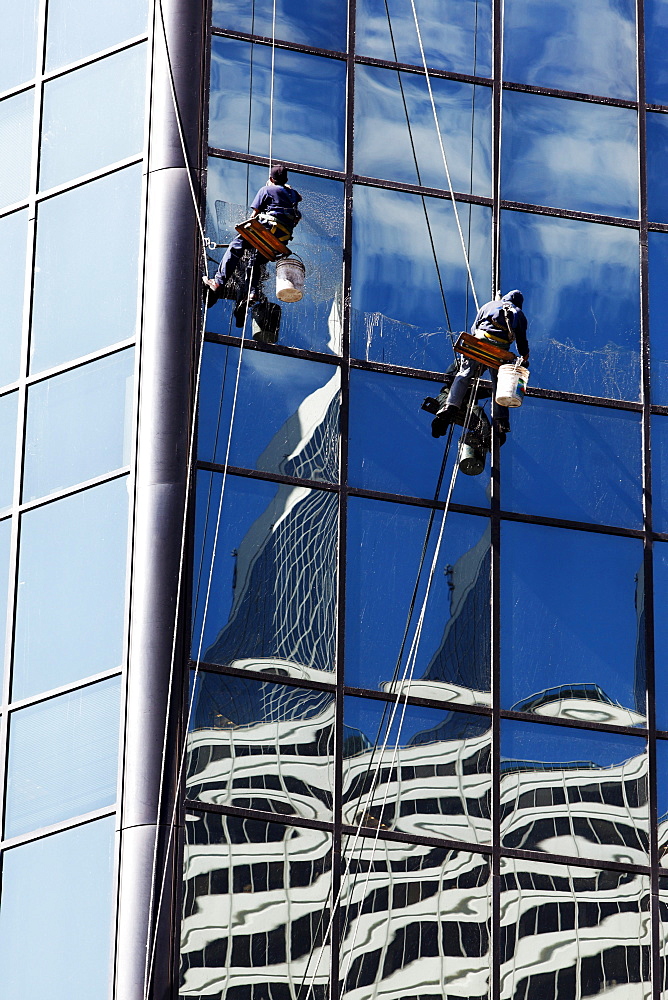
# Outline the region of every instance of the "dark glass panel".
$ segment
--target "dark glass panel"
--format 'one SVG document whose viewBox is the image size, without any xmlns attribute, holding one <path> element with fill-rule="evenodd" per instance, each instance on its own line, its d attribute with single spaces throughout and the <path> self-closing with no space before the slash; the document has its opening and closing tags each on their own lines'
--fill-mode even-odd
<svg viewBox="0 0 668 1000">
<path fill-rule="evenodd" d="M 654 599 L 655 674 L 656 702 L 656 725 L 658 729 L 668 731 L 668 615 L 665 610 L 668 606 L 668 544 L 658 542 L 653 546 L 654 568 L 653 577 Z"/>
<path fill-rule="evenodd" d="M 648 840 L 648 795 L 646 742 L 642 738 L 539 724 L 501 720 L 501 823 L 502 843 L 505 847 L 622 863 L 647 864 Z"/>
<path fill-rule="evenodd" d="M 322 671 L 329 677 L 335 666 L 338 497 L 328 492 L 227 476 L 221 508 L 222 475 L 202 473 L 198 476 L 195 542 L 193 657 L 205 661 L 322 679 Z M 216 551 L 211 552 L 217 534 Z M 206 606 L 206 622 L 201 623 Z"/>
<path fill-rule="evenodd" d="M 503 100 L 502 198 L 579 211 L 633 218 L 638 218 L 638 176 L 637 113 L 633 110 L 539 95 L 505 91 Z"/>
<path fill-rule="evenodd" d="M 30 79 L 36 74 L 37 32 L 39 0 L 21 0 L 20 4 L 11 0 L 0 0 L 0 22 L 2 26 L 2 38 L 0 42 L 0 92 L 10 89 Z"/>
<path fill-rule="evenodd" d="M 640 290 L 638 233 L 632 230 L 571 220 L 507 211 L 502 213 L 502 284 L 504 288 L 521 288 L 524 294 L 531 349 L 531 385 L 592 395 L 635 400 L 639 398 L 640 378 L 639 362 Z"/>
<path fill-rule="evenodd" d="M 282 303 L 278 339 L 281 344 L 328 353 L 341 354 L 342 340 L 343 185 L 339 182 L 293 173 L 289 180 L 302 196 L 301 210 L 303 217 L 296 229 L 290 246 L 304 261 L 307 270 L 303 299 L 297 303 Z M 234 226 L 250 216 L 249 206 L 257 190 L 267 181 L 267 168 L 211 157 L 209 161 L 207 185 L 207 233 L 214 242 L 226 244 L 236 235 Z M 231 301 L 223 300 L 207 313 L 207 331 L 238 336 L 243 332 L 234 324 Z M 274 264 L 267 264 L 262 287 L 267 298 L 275 303 Z M 247 319 L 245 335 L 260 340 L 267 339 L 260 328 L 254 312 Z M 208 251 L 216 262 L 222 258 L 225 249 Z"/>
<path fill-rule="evenodd" d="M 666 51 L 668 47 L 668 8 L 664 0 L 644 0 L 645 45 L 646 99 L 649 103 L 668 104 L 668 66 L 666 62 Z"/>
<path fill-rule="evenodd" d="M 666 151 L 666 145 L 668 141 L 668 117 L 664 114 L 647 112 L 647 156 L 648 216 L 651 221 L 668 223 L 668 177 Z"/>
<path fill-rule="evenodd" d="M 668 868 L 668 741 L 659 739 L 656 745 L 656 782 L 658 829 L 658 847 L 661 867 Z M 668 917 L 668 910 L 664 901 L 662 905 L 662 918 L 665 922 Z M 665 718 L 657 719 L 657 724 L 665 728 Z M 659 699 L 666 691 L 661 690 L 657 699 L 657 708 L 659 705 Z M 664 716 L 666 712 L 658 711 L 657 715 Z M 659 677 L 664 671 L 657 671 Z"/>
<path fill-rule="evenodd" d="M 665 279 L 668 269 L 668 233 L 649 232 L 648 236 L 649 282 L 650 355 L 651 367 L 651 388 L 652 402 L 664 405 L 668 404 L 668 331 L 666 327 L 665 318 L 668 312 L 668 284 Z"/>
<path fill-rule="evenodd" d="M 355 113 L 355 173 L 436 188 L 448 187 L 425 77 L 411 73 L 401 73 L 401 91 L 397 71 L 357 65 L 356 72 Z M 435 78 L 431 82 L 443 142 L 453 186 L 456 191 L 491 196 L 491 88 Z M 416 170 L 411 137 L 417 159 L 419 174 Z"/>
<path fill-rule="evenodd" d="M 425 549 L 431 514 L 427 509 L 350 497 L 348 511 L 346 654 L 346 683 L 354 686 L 391 691 L 394 677 L 403 677 L 423 602 L 442 517 L 441 512 L 436 513 Z M 449 513 L 420 636 L 410 688 L 412 696 L 477 704 L 490 704 L 490 540 L 487 519 Z M 417 599 L 407 627 L 414 591 Z M 426 555 L 420 572 L 420 560 L 424 548 Z M 404 641 L 401 662 L 397 664 Z"/>
<path fill-rule="evenodd" d="M 108 994 L 112 948 L 111 932 L 114 899 L 113 884 L 115 852 L 114 847 L 114 817 L 109 817 L 4 852 L 2 875 L 2 898 L 0 910 L 0 956 L 3 1000 L 24 1000 L 28 997 L 56 1000 L 85 996 L 88 1000 L 106 1000 Z"/>
<path fill-rule="evenodd" d="M 120 701 L 120 677 L 113 678 L 14 712 L 11 717 L 5 824 L 5 837 L 9 838 L 113 804 L 116 799 Z"/>
<path fill-rule="evenodd" d="M 347 7 L 338 0 L 320 0 L 306 9 L 300 0 L 245 0 L 213 0 L 212 19 L 214 27 L 239 31 L 315 47 L 344 51 L 347 46 Z"/>
<path fill-rule="evenodd" d="M 482 76 L 491 76 L 491 47 L 492 33 L 491 0 L 442 0 L 437 4 L 424 0 L 416 0 L 415 7 L 427 63 L 429 67 Z M 392 61 L 422 65 L 422 61 L 412 8 L 403 0 L 388 0 L 387 8 L 384 0 L 356 0 L 356 54 Z"/>
<path fill-rule="evenodd" d="M 640 413 L 531 398 L 526 399 L 522 408 L 513 412 L 511 441 L 503 450 L 502 507 L 507 510 L 606 524 L 616 524 L 636 528 L 642 528 L 641 459 L 641 430 Z"/>
<path fill-rule="evenodd" d="M 15 452 L 16 444 L 16 432 L 18 393 L 12 392 L 0 397 L 0 513 L 5 512 L 11 505 L 13 501 Z"/>
<path fill-rule="evenodd" d="M 202 671 L 198 671 L 189 725 L 186 797 L 192 800 L 328 821 L 332 820 L 332 783 L 335 694 Z"/>
<path fill-rule="evenodd" d="M 357 185 L 354 192 L 351 351 L 354 357 L 444 372 L 454 357 L 447 333 L 449 316 L 452 329 L 456 331 L 468 328 L 474 320 L 476 311 L 451 201 L 444 199 L 421 197 L 406 193 L 372 188 Z M 491 288 L 491 217 L 489 208 L 458 203 L 458 210 L 480 303 L 488 299 Z M 437 270 L 424 212 L 428 217 L 435 246 Z"/>
<path fill-rule="evenodd" d="M 316 480 L 337 481 L 339 469 L 340 370 L 325 364 L 247 350 L 242 357 L 229 459 L 230 465 Z M 206 343 L 203 356 L 198 429 L 198 452 L 200 459 L 224 463 L 227 454 L 230 418 L 234 399 L 239 357 L 238 348 Z"/>
<path fill-rule="evenodd" d="M 28 211 L 21 211 L 0 219 L 0 325 L 2 329 L 0 340 L 0 385 L 5 385 L 16 380 L 19 376 L 20 354 L 22 330 L 28 218 Z"/>
<path fill-rule="evenodd" d="M 303 996 L 309 1000 L 327 1000 L 329 977 L 329 916 L 332 858 L 331 834 L 213 813 L 188 813 L 185 822 L 183 917 L 181 931 L 181 995 L 190 997 L 227 995 L 230 1000 L 257 1000 L 261 997 L 289 1000 L 298 984 L 309 978 Z"/>
<path fill-rule="evenodd" d="M 643 723 L 645 713 L 645 660 L 642 623 L 643 593 L 642 573 L 643 553 L 641 540 L 527 524 L 503 523 L 502 528 L 501 619 L 502 707 L 568 719 L 632 726 Z"/>
<path fill-rule="evenodd" d="M 350 998 L 377 996 L 416 1000 L 420 997 L 453 1000 L 487 1000 L 489 994 L 491 883 L 490 865 L 486 858 L 463 851 L 363 838 L 351 843 L 348 837 L 347 852 L 344 838 L 345 873 L 342 898 L 343 935 L 339 971 L 343 995 Z"/>
<path fill-rule="evenodd" d="M 651 993 L 650 883 L 648 877 L 635 874 L 501 858 L 501 1000 L 521 997 L 533 1000 L 564 1000 L 611 994 L 630 1000 L 645 1000 Z"/>
<path fill-rule="evenodd" d="M 15 202 L 23 200 L 28 196 L 30 185 L 34 91 L 31 89 L 0 102 L 0 209 Z"/>
<path fill-rule="evenodd" d="M 504 76 L 506 80 L 539 86 L 632 100 L 636 98 L 636 29 L 634 0 L 589 0 L 585 3 L 574 3 L 568 0 L 516 0 L 504 0 Z"/>
<path fill-rule="evenodd" d="M 270 124 L 272 131 L 272 158 L 342 170 L 344 162 L 345 95 L 346 62 L 282 49 L 274 49 L 273 122 L 271 115 L 272 46 L 213 36 L 212 40 L 209 142 L 211 146 L 268 156 L 270 149 Z"/>
<path fill-rule="evenodd" d="M 491 719 L 485 716 L 406 705 L 403 700 L 390 702 L 348 697 L 345 703 L 343 755 L 343 819 L 345 823 L 394 830 L 413 835 L 440 837 L 475 843 L 487 843 L 490 838 L 490 777 Z M 410 685 L 398 685 L 397 693 L 410 694 Z"/>
<path fill-rule="evenodd" d="M 664 416 L 654 415 L 651 419 L 652 451 L 652 506 L 654 529 L 663 532 L 668 531 L 668 417 Z"/>
<path fill-rule="evenodd" d="M 147 0 L 118 0 L 111 6 L 98 0 L 50 0 L 48 7 L 46 70 L 52 70 L 118 44 L 128 39 L 145 32 L 147 28 Z"/>
</svg>

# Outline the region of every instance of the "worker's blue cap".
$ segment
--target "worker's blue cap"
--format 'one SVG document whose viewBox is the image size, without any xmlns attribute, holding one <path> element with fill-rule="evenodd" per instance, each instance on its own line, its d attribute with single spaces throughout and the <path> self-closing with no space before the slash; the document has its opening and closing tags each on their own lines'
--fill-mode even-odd
<svg viewBox="0 0 668 1000">
<path fill-rule="evenodd" d="M 507 293 L 503 296 L 503 300 L 508 301 L 520 308 L 522 307 L 524 301 L 524 297 L 520 290 L 516 289 Z"/>
</svg>

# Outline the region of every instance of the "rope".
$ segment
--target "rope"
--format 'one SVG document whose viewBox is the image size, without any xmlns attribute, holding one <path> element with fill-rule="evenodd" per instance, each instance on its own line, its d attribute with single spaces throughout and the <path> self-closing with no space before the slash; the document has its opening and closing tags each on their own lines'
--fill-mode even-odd
<svg viewBox="0 0 668 1000">
<path fill-rule="evenodd" d="M 275 58 L 275 38 L 276 16 L 276 0 L 273 0 L 272 23 L 271 71 L 270 88 L 270 110 L 269 133 L 269 170 L 271 173 L 272 165 L 273 139 L 273 119 L 274 97 Z"/>
<path fill-rule="evenodd" d="M 504 51 L 505 17 L 505 0 L 500 0 L 500 60 L 498 128 L 497 169 L 497 188 L 496 209 L 498 213 L 495 237 L 496 288 L 499 289 L 498 296 L 500 298 L 501 281 L 500 256 L 501 238 L 500 234 L 501 194 L 501 161 L 502 139 L 503 99 L 503 73 Z"/>
</svg>

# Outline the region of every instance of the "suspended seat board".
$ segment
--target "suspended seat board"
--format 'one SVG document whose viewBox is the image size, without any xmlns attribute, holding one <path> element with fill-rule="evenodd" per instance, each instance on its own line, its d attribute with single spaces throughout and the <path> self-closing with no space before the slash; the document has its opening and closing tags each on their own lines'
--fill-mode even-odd
<svg viewBox="0 0 668 1000">
<path fill-rule="evenodd" d="M 466 332 L 461 332 L 454 346 L 455 351 L 474 361 L 479 362 L 489 368 L 497 369 L 502 365 L 515 362 L 517 360 L 514 354 L 498 346 L 486 339 L 479 339 Z"/>
<path fill-rule="evenodd" d="M 255 217 L 236 226 L 236 230 L 253 248 L 257 250 L 269 261 L 273 261 L 283 257 L 289 256 L 290 252 L 283 242 Z M 276 225 L 276 228 L 284 229 L 284 227 Z"/>
</svg>

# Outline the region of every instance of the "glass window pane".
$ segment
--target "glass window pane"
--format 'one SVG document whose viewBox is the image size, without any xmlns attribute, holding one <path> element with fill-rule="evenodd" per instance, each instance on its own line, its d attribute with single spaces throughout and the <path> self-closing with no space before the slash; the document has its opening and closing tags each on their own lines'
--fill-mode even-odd
<svg viewBox="0 0 668 1000">
<path fill-rule="evenodd" d="M 641 422 L 639 413 L 531 398 L 521 408 L 514 411 L 512 419 L 512 442 L 503 450 L 502 506 L 505 510 L 636 528 L 642 528 L 641 455 Z"/>
<path fill-rule="evenodd" d="M 2 26 L 2 39 L 0 43 L 0 92 L 19 85 L 35 76 L 37 46 L 37 28 L 39 0 L 21 0 L 20 4 L 12 0 L 0 0 L 0 22 Z"/>
<path fill-rule="evenodd" d="M 641 615 L 643 550 L 641 540 L 527 524 L 503 523 L 502 528 L 501 618 L 502 660 L 501 707 L 567 719 L 631 726 L 645 722 L 645 662 Z M 527 557 L 538 552 L 539 558 Z"/>
<path fill-rule="evenodd" d="M 315 47 L 344 51 L 347 46 L 347 8 L 338 0 L 322 0 L 310 6 L 307 12 L 301 0 L 278 0 L 274 5 L 273 0 L 213 0 L 212 20 L 215 27 L 249 33 Z"/>
<path fill-rule="evenodd" d="M 23 487 L 24 502 L 85 481 L 129 464 L 132 437 L 131 422 L 133 397 L 134 350 L 130 349 L 98 360 L 29 387 Z"/>
<path fill-rule="evenodd" d="M 656 724 L 658 729 L 668 731 L 668 615 L 664 612 L 668 605 L 668 545 L 658 542 L 653 546 L 654 564 L 654 612 L 655 658 L 656 714 Z"/>
<path fill-rule="evenodd" d="M 242 358 L 229 460 L 231 465 L 315 480 L 338 482 L 339 453 L 340 370 L 329 365 L 259 352 L 245 351 Z M 201 381 L 198 432 L 198 454 L 201 459 L 224 464 L 228 447 L 229 425 L 235 389 L 239 356 L 238 349 L 205 343 Z"/>
<path fill-rule="evenodd" d="M 335 702 L 334 693 L 311 690 L 200 671 L 197 678 L 189 729 L 186 797 L 191 800 L 327 821 L 332 821 L 333 755 Z"/>
<path fill-rule="evenodd" d="M 34 92 L 32 89 L 0 102 L 0 209 L 13 203 L 27 198 L 30 186 L 30 167 L 31 159 Z"/>
<path fill-rule="evenodd" d="M 664 405 L 668 404 L 668 332 L 664 320 L 668 307 L 668 287 L 664 278 L 668 271 L 668 235 L 651 231 L 648 235 L 649 277 L 650 359 L 651 363 L 651 388 L 652 402 Z"/>
<path fill-rule="evenodd" d="M 506 80 L 539 86 L 633 100 L 636 96 L 636 32 L 634 0 L 593 0 L 575 4 L 570 0 L 549 0 L 548 6 L 540 0 L 506 0 L 504 8 L 504 76 Z"/>
<path fill-rule="evenodd" d="M 664 532 L 668 530 L 668 417 L 655 415 L 651 417 L 652 449 L 652 511 L 655 530 Z"/>
<path fill-rule="evenodd" d="M 31 374 L 74 359 L 133 336 L 136 324 L 141 184 L 141 167 L 137 165 L 43 202 L 39 205 L 31 341 Z M 104 249 L 100 262 L 103 269 L 95 278 L 91 273 L 91 240 L 103 240 Z"/>
<path fill-rule="evenodd" d="M 648 795 L 646 742 L 642 738 L 540 724 L 501 720 L 501 823 L 502 843 L 505 847 L 630 864 L 647 864 L 648 840 Z"/>
<path fill-rule="evenodd" d="M 406 193 L 359 186 L 354 191 L 351 351 L 354 357 L 444 372 L 454 357 L 448 334 L 448 315 L 453 331 L 468 329 L 476 313 L 451 201 L 445 199 L 425 198 Z M 491 293 L 491 216 L 489 208 L 459 203 L 458 209 L 480 303 L 487 300 Z M 428 218 L 435 246 L 436 263 L 432 252 L 425 212 Z"/>
<path fill-rule="evenodd" d="M 193 657 L 207 662 L 283 672 L 291 676 L 330 680 L 335 666 L 338 506 L 337 495 L 328 492 L 227 476 L 221 509 L 221 475 L 201 472 L 198 477 L 195 546 Z M 202 619 L 211 580 L 206 621 L 203 628 Z M 212 546 L 217 532 L 217 544 L 212 564 Z"/>
<path fill-rule="evenodd" d="M 630 218 L 638 218 L 638 178 L 637 113 L 632 109 L 612 107 L 518 92 L 504 92 L 503 108 L 502 197 L 514 201 Z"/>
<path fill-rule="evenodd" d="M 651 221 L 664 223 L 668 222 L 668 185 L 666 149 L 666 144 L 668 140 L 668 115 L 648 112 L 647 117 L 647 158 L 648 216 Z"/>
<path fill-rule="evenodd" d="M 27 242 L 28 211 L 21 211 L 0 219 L 0 325 L 2 329 L 0 340 L 0 385 L 11 383 L 19 377 L 20 352 L 22 332 L 24 289 Z"/>
<path fill-rule="evenodd" d="M 14 464 L 15 458 L 18 393 L 14 392 L 0 397 L 0 514 L 12 505 L 13 497 Z"/>
<path fill-rule="evenodd" d="M 147 23 L 147 0 L 125 0 L 109 5 L 97 0 L 50 0 L 48 10 L 46 70 L 53 70 L 59 67 L 115 45 L 146 31 Z"/>
<path fill-rule="evenodd" d="M 256 990 L 259 997 L 287 997 L 308 972 L 310 996 L 326 997 L 330 978 L 327 911 L 331 889 L 332 846 L 330 833 L 211 813 L 190 813 L 186 815 L 184 857 L 184 904 L 181 937 L 182 972 L 181 993 L 187 996 L 219 996 L 227 990 L 230 997 L 247 996 Z"/>
<path fill-rule="evenodd" d="M 659 860 L 663 868 L 668 867 L 668 741 L 659 739 L 656 745 L 656 753 L 657 757 L 656 764 L 658 832 Z M 664 889 L 668 888 L 664 881 Z M 662 919 L 666 919 L 665 912 Z"/>
<path fill-rule="evenodd" d="M 344 166 L 345 94 L 346 62 L 275 48 L 272 158 L 342 170 Z M 213 36 L 212 40 L 209 144 L 215 147 L 253 153 L 264 156 L 269 155 L 271 76 L 272 46 Z"/>
<path fill-rule="evenodd" d="M 437 4 L 424 0 L 416 0 L 416 10 L 428 67 L 482 76 L 491 76 L 491 41 L 492 33 L 491 0 L 442 0 Z M 411 6 L 402 0 L 389 0 L 387 9 L 384 0 L 357 0 L 356 15 L 356 40 L 357 54 L 393 61 L 423 65 Z"/>
<path fill-rule="evenodd" d="M 142 152 L 144 143 L 144 116 L 146 57 L 145 45 L 141 44 L 45 83 L 40 168 L 40 189 L 44 190 L 101 168 L 122 159 Z M 113 101 L 108 100 L 110 93 L 114 95 Z"/>
<path fill-rule="evenodd" d="M 11 519 L 0 520 L 0 685 L 3 681 L 4 671 L 4 653 L 6 637 L 7 599 L 8 594 L 11 542 Z"/>
<path fill-rule="evenodd" d="M 84 996 L 89 1000 L 107 1000 L 110 970 L 114 859 L 114 818 L 110 817 L 4 852 L 2 875 L 2 904 L 0 908 L 0 962 L 2 966 L 3 1000 L 25 1000 L 27 996 L 51 1000 L 69 1000 Z M 35 942 L 39 942 L 39 961 L 35 960 Z"/>
<path fill-rule="evenodd" d="M 401 89 L 396 71 L 358 65 L 356 71 L 355 116 L 355 173 L 363 175 L 438 188 L 448 187 L 425 78 L 412 73 L 401 73 Z M 456 191 L 491 196 L 491 89 L 434 77 L 431 83 L 453 186 Z M 417 171 L 411 144 L 412 139 L 417 159 Z M 405 98 L 409 122 L 403 103 Z"/>
<path fill-rule="evenodd" d="M 640 311 L 639 247 L 637 231 L 579 221 L 505 211 L 502 215 L 502 287 L 522 289 L 525 296 L 525 309 L 529 322 L 529 340 L 532 351 L 531 385 L 618 399 L 638 400 L 640 387 L 639 345 Z"/>
<path fill-rule="evenodd" d="M 25 513 L 22 517 L 14 658 L 13 697 L 17 700 L 121 665 L 123 654 L 128 503 L 127 480 L 122 478 Z"/>
<path fill-rule="evenodd" d="M 5 837 L 9 838 L 113 804 L 116 798 L 120 695 L 120 678 L 116 677 L 18 711 L 11 716 L 5 828 Z"/>
<path fill-rule="evenodd" d="M 665 55 L 668 44 L 668 7 L 664 0 L 644 0 L 645 39 L 646 98 L 649 103 L 668 104 L 668 66 L 666 62 Z"/>
<path fill-rule="evenodd" d="M 430 530 L 430 513 L 427 509 L 350 497 L 348 511 L 346 653 L 346 684 L 391 692 L 395 676 L 403 676 L 422 604 L 442 515 L 437 511 Z M 487 520 L 450 512 L 445 529 L 439 559 L 432 583 L 410 686 L 411 696 L 474 704 L 490 705 L 490 535 Z M 414 591 L 417 595 L 408 630 L 407 623 Z M 420 573 L 420 557 L 428 535 L 426 556 Z"/>
</svg>

